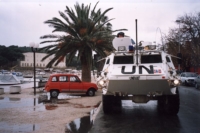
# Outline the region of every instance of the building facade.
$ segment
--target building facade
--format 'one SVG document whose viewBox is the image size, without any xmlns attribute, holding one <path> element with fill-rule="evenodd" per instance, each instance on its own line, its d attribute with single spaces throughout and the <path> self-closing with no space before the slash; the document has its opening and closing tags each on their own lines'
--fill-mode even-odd
<svg viewBox="0 0 200 133">
<path fill-rule="evenodd" d="M 45 68 L 48 63 L 53 59 L 53 56 L 48 57 L 48 58 L 43 61 L 41 61 L 43 57 L 44 57 L 48 54 L 44 53 L 35 53 L 35 67 Z M 28 53 L 23 53 L 24 57 L 24 61 L 20 61 L 20 67 L 32 67 L 34 66 L 33 59 L 33 53 L 31 52 L 26 52 Z M 66 68 L 65 61 L 65 59 L 56 66 L 53 65 L 52 67 L 55 68 Z"/>
</svg>

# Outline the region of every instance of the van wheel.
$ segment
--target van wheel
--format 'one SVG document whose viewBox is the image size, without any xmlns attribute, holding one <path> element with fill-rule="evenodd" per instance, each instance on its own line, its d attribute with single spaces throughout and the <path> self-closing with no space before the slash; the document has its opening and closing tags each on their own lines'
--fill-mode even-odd
<svg viewBox="0 0 200 133">
<path fill-rule="evenodd" d="M 89 89 L 86 94 L 89 96 L 94 96 L 95 95 L 95 91 L 93 89 Z"/>
<path fill-rule="evenodd" d="M 158 99 L 158 111 L 159 113 L 163 113 L 171 115 L 177 115 L 178 111 L 179 113 L 180 100 L 178 91 L 177 89 L 177 94 L 175 95 L 162 96 L 162 97 Z"/>
<path fill-rule="evenodd" d="M 53 98 L 57 98 L 59 94 L 60 93 L 56 90 L 51 90 L 50 92 L 50 96 Z"/>
</svg>

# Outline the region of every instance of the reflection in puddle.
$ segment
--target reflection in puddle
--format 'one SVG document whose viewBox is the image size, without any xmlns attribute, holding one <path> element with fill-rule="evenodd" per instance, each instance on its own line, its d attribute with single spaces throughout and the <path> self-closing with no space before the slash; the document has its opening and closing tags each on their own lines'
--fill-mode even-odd
<svg viewBox="0 0 200 133">
<path fill-rule="evenodd" d="M 0 100 L 3 100 L 4 98 L 5 97 L 0 97 Z"/>
<path fill-rule="evenodd" d="M 23 124 L 15 125 L 17 124 L 13 125 L 12 125 L 8 123 L 4 122 L 0 122 L 0 129 L 4 130 L 6 133 L 6 129 L 9 129 L 9 131 L 12 130 L 12 132 L 27 132 L 34 131 L 39 129 L 39 125 L 35 124 Z"/>
<path fill-rule="evenodd" d="M 96 108 L 92 110 L 91 109 L 90 116 L 86 116 L 81 118 L 76 119 L 68 124 L 66 125 L 65 129 L 65 133 L 88 133 L 90 130 L 93 124 L 94 119 L 93 115 L 94 115 L 98 108 Z"/>
<path fill-rule="evenodd" d="M 71 95 L 73 94 L 69 95 L 64 93 L 60 93 L 58 97 L 58 99 L 70 99 L 77 98 L 81 98 L 81 96 L 79 95 Z"/>
<path fill-rule="evenodd" d="M 63 94 L 59 95 L 58 98 L 53 98 L 46 94 L 41 94 L 43 95 L 39 95 L 38 99 L 38 103 L 44 103 L 45 105 L 45 109 L 48 110 L 56 110 L 54 109 L 58 108 L 58 104 L 69 104 L 68 100 L 70 99 L 77 98 L 81 98 L 81 96 L 74 96 Z M 86 107 L 80 104 L 75 104 L 74 107 L 79 108 L 88 108 L 92 106 L 88 106 Z"/>
<path fill-rule="evenodd" d="M 35 102 L 39 99 L 33 98 L 18 98 L 8 97 L 4 97 L 4 98 L 0 100 L 0 109 L 13 108 L 18 108 L 27 107 L 31 107 L 32 109 L 33 105 L 36 110 L 34 111 L 43 111 L 45 110 L 45 106 L 44 108 L 43 104 L 38 104 Z"/>
<path fill-rule="evenodd" d="M 10 101 L 20 101 L 20 98 L 9 98 Z"/>
<path fill-rule="evenodd" d="M 81 96 L 73 96 L 65 94 L 61 94 L 63 93 L 59 94 L 58 98 L 53 98 L 46 94 L 39 95 L 38 100 L 39 103 L 51 103 L 64 104 L 69 102 L 66 102 L 70 99 L 79 98 L 81 98 Z"/>
<path fill-rule="evenodd" d="M 57 105 L 47 104 L 45 106 L 46 111 L 47 110 L 55 110 L 58 106 Z"/>
<path fill-rule="evenodd" d="M 66 125 L 66 128 L 65 133 L 87 133 L 91 128 L 93 124 L 93 121 L 90 121 L 90 116 L 86 116 L 81 118 L 76 119 L 70 123 Z"/>
<path fill-rule="evenodd" d="M 48 100 L 48 96 L 46 95 L 39 95 L 38 100 L 38 104 L 42 103 Z"/>
<path fill-rule="evenodd" d="M 97 108 L 100 104 L 102 102 L 98 102 L 100 103 L 97 103 L 97 105 L 91 106 L 84 106 L 81 104 L 74 104 L 74 107 L 77 108 L 91 108 L 92 107 Z"/>
</svg>

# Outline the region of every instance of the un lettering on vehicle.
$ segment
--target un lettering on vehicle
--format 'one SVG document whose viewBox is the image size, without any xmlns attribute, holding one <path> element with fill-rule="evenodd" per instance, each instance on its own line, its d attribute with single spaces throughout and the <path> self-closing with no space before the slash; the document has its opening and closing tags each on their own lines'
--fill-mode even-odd
<svg viewBox="0 0 200 133">
<path fill-rule="evenodd" d="M 139 73 L 139 74 L 143 74 L 144 71 L 148 73 L 149 74 L 154 74 L 154 69 L 153 65 L 150 65 L 149 68 L 146 66 L 142 65 L 137 67 L 136 66 L 132 66 L 132 70 L 130 71 L 126 71 L 126 66 L 122 66 L 121 69 L 121 73 L 124 74 L 135 74 L 137 69 Z"/>
</svg>

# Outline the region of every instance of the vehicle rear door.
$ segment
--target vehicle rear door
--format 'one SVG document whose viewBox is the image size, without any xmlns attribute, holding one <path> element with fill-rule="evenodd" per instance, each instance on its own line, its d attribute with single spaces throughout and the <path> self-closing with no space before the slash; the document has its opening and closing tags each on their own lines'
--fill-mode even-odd
<svg viewBox="0 0 200 133">
<path fill-rule="evenodd" d="M 69 92 L 70 88 L 69 90 L 69 82 L 68 78 L 70 78 L 66 75 L 62 75 L 60 76 L 59 76 L 60 90 L 62 92 Z"/>
<path fill-rule="evenodd" d="M 70 92 L 83 92 L 83 85 L 81 81 L 77 76 L 73 75 L 71 75 L 70 78 L 70 82 L 69 86 L 70 88 Z"/>
</svg>

